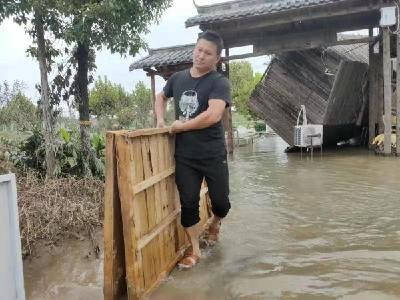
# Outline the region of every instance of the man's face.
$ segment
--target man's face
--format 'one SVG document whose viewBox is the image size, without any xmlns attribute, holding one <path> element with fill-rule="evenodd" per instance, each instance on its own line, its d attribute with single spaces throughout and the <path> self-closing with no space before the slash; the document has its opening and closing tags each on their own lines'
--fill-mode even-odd
<svg viewBox="0 0 400 300">
<path fill-rule="evenodd" d="M 217 46 L 213 43 L 204 39 L 199 39 L 195 47 L 193 55 L 193 66 L 201 71 L 208 71 L 214 69 L 220 58 L 220 57 L 217 53 Z"/>
</svg>

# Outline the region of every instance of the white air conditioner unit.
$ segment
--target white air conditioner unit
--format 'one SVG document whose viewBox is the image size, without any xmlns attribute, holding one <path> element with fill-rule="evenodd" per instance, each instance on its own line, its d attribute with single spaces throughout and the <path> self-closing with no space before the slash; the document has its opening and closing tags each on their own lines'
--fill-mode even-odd
<svg viewBox="0 0 400 300">
<path fill-rule="evenodd" d="M 312 145 L 315 146 L 321 146 L 323 141 L 323 125 L 317 125 L 311 124 L 313 125 L 301 125 L 295 126 L 295 128 L 294 145 L 298 147 L 308 147 Z M 311 139 L 312 139 L 312 143 L 311 144 Z"/>
<path fill-rule="evenodd" d="M 294 128 L 294 145 L 298 147 L 320 146 L 323 144 L 323 125 L 313 124 L 307 124 L 306 109 L 304 105 L 301 105 L 301 109 L 298 116 L 297 120 L 297 124 Z M 301 114 L 303 114 L 303 125 L 300 125 L 299 122 Z"/>
</svg>

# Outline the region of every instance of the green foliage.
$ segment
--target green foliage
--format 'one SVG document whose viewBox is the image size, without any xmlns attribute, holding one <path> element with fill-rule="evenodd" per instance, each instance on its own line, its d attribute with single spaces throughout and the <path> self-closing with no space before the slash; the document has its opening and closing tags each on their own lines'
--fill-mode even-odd
<svg viewBox="0 0 400 300">
<path fill-rule="evenodd" d="M 255 121 L 254 127 L 257 132 L 261 131 L 265 132 L 266 130 L 266 126 L 265 122 L 261 121 L 257 121 L 256 123 Z"/>
<path fill-rule="evenodd" d="M 90 93 L 90 111 L 98 117 L 100 122 L 108 129 L 113 128 L 145 128 L 152 127 L 153 122 L 151 113 L 152 109 L 152 101 L 151 90 L 145 86 L 143 82 L 139 81 L 130 95 L 120 85 L 112 84 L 106 77 L 103 81 L 100 77 L 95 83 L 94 87 Z"/>
<path fill-rule="evenodd" d="M 5 81 L 4 87 L 0 92 L 0 97 L 2 100 L 3 106 L 0 106 L 0 126 L 3 125 L 8 126 L 12 125 L 16 127 L 16 129 L 21 131 L 32 130 L 34 126 L 38 123 L 37 111 L 37 107 L 24 95 L 20 87 L 14 85 L 13 90 L 7 89 L 7 85 Z"/>
<path fill-rule="evenodd" d="M 129 106 L 130 99 L 128 95 L 125 91 L 121 85 L 112 84 L 105 76 L 104 80 L 100 77 L 94 82 L 94 88 L 90 92 L 89 98 L 89 102 L 90 112 L 98 117 L 108 117 L 113 118 L 121 109 Z"/>
<path fill-rule="evenodd" d="M 134 123 L 134 128 L 145 128 L 152 127 L 153 122 L 152 117 L 152 99 L 151 90 L 145 86 L 143 82 L 139 81 L 135 87 L 135 89 L 131 95 L 133 104 L 133 110 L 135 114 Z"/>
<path fill-rule="evenodd" d="M 113 53 L 117 52 L 123 54 L 127 52 L 134 56 L 145 44 L 141 37 L 141 33 L 147 33 L 147 26 L 152 22 L 157 21 L 160 17 L 162 12 L 172 4 L 172 0 L 112 0 L 104 1 L 82 0 L 73 0 L 69 1 L 61 1 L 60 6 L 57 8 L 70 18 L 64 18 L 64 27 L 63 38 L 68 44 L 79 42 L 86 44 L 99 50 L 104 45 Z"/>
<path fill-rule="evenodd" d="M 56 155 L 56 162 L 55 175 L 60 176 L 73 175 L 82 176 L 82 154 L 79 139 L 79 131 L 77 128 L 71 129 L 60 128 L 53 149 Z M 35 128 L 31 136 L 21 143 L 18 148 L 11 152 L 11 160 L 16 166 L 22 169 L 33 169 L 43 175 L 45 174 L 45 147 L 44 138 L 40 129 Z M 91 163 L 90 168 L 93 175 L 100 178 L 104 178 L 105 148 L 105 139 L 103 135 L 96 133 L 92 135 L 91 144 L 92 150 L 95 155 L 94 159 Z"/>
<path fill-rule="evenodd" d="M 230 69 L 229 73 L 232 86 L 232 92 L 233 104 L 237 112 L 245 116 L 250 119 L 254 118 L 253 114 L 250 110 L 248 105 L 250 96 L 253 90 L 256 85 L 260 80 L 262 76 L 259 72 L 253 75 L 253 71 L 252 67 L 250 63 L 246 61 L 239 62 L 234 62 L 230 64 Z"/>
<path fill-rule="evenodd" d="M 61 98 L 68 100 L 71 94 L 75 96 L 76 105 L 79 109 L 81 120 L 88 120 L 88 103 L 87 86 L 93 80 L 87 74 L 95 68 L 95 62 L 94 49 L 99 50 L 104 47 L 115 53 L 135 55 L 142 48 L 147 46 L 142 38 L 143 34 L 148 32 L 148 25 L 153 22 L 159 20 L 162 12 L 171 5 L 172 0 L 109 0 L 105 1 L 79 0 L 64 1 L 60 0 L 27 0 L 22 1 L 6 1 L 0 5 L 0 21 L 6 17 L 13 17 L 19 24 L 23 24 L 34 39 L 37 35 L 35 24 L 42 24 L 48 38 L 45 48 L 48 71 L 50 71 L 55 58 L 64 52 L 53 47 L 59 39 L 70 49 L 75 47 L 72 53 L 67 49 L 64 53 L 70 55 L 69 64 L 64 74 L 57 76 L 54 82 L 50 84 L 52 104 L 59 102 Z M 146 127 L 149 123 L 146 90 L 140 89 L 137 95 L 133 94 L 133 104 L 123 108 L 129 110 L 120 115 L 121 121 L 125 123 L 132 121 L 135 127 Z M 86 134 L 82 134 L 81 151 L 88 151 L 89 146 L 85 138 Z M 82 164 L 87 166 L 88 154 L 78 157 L 86 163 Z M 36 47 L 28 49 L 32 55 L 37 56 L 37 51 Z M 76 67 L 76 74 L 72 75 L 71 66 Z M 63 148 L 59 145 L 55 145 L 55 152 Z M 99 167 L 98 161 L 94 161 L 94 168 Z M 143 103 L 134 100 L 138 97 L 142 98 Z M 62 164 L 58 171 L 63 172 Z M 65 67 L 59 67 L 60 72 Z M 101 114 L 105 109 L 100 109 Z M 72 165 L 68 163 L 64 165 Z"/>
<path fill-rule="evenodd" d="M 17 80 L 13 82 L 12 86 L 6 81 L 5 81 L 1 84 L 0 85 L 0 108 L 6 106 L 15 96 L 19 94 L 23 94 L 26 88 L 26 84 L 22 81 Z"/>
</svg>

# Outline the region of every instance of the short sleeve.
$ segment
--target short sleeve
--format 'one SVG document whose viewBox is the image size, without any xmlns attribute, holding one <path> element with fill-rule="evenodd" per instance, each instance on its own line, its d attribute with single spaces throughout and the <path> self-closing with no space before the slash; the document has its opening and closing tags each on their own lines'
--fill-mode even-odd
<svg viewBox="0 0 400 300">
<path fill-rule="evenodd" d="M 226 77 L 222 76 L 221 76 L 214 82 L 212 91 L 211 92 L 209 96 L 209 99 L 220 99 L 225 101 L 226 103 L 226 107 L 231 106 L 232 101 L 231 96 L 231 86 L 229 81 Z"/>
<path fill-rule="evenodd" d="M 168 98 L 174 97 L 173 96 L 173 84 L 175 80 L 176 74 L 175 72 L 167 81 L 163 89 L 164 95 Z"/>
</svg>

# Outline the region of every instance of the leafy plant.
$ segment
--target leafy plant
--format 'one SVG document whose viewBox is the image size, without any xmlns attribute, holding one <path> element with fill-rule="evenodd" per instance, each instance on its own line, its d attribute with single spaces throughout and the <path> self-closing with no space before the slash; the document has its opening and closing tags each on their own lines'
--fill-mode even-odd
<svg viewBox="0 0 400 300">
<path fill-rule="evenodd" d="M 83 165 L 82 154 L 79 141 L 79 129 L 73 129 L 60 128 L 54 144 L 52 148 L 55 154 L 56 162 L 54 175 L 60 177 L 70 175 L 83 176 Z M 19 146 L 11 155 L 11 159 L 16 166 L 25 170 L 30 169 L 37 171 L 43 175 L 45 174 L 45 157 L 44 138 L 40 129 L 35 129 L 30 137 Z M 93 175 L 102 179 L 104 178 L 105 148 L 105 139 L 103 135 L 94 132 L 91 141 L 91 149 L 93 153 L 93 158 L 90 164 L 90 168 Z"/>
</svg>

